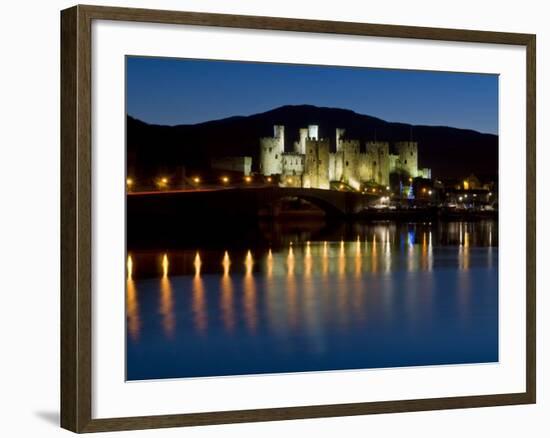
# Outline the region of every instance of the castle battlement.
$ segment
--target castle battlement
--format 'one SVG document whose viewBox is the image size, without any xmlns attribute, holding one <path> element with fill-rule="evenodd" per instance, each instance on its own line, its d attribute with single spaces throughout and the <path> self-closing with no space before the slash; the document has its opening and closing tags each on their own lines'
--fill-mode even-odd
<svg viewBox="0 0 550 438">
<path fill-rule="evenodd" d="M 319 138 L 319 125 L 312 125 L 299 129 L 298 141 L 293 143 L 293 152 L 284 152 L 284 125 L 274 125 L 274 137 L 260 137 L 260 157 L 259 170 L 264 176 L 281 175 L 281 185 L 300 185 L 305 188 L 330 188 L 330 182 L 344 183 L 358 190 L 363 183 L 389 184 L 389 174 L 400 173 L 413 177 L 430 175 L 429 169 L 418 169 L 418 143 L 411 141 L 401 141 L 393 144 L 398 154 L 391 154 L 389 142 L 371 141 L 365 143 L 365 152 L 361 152 L 361 141 L 344 138 L 346 130 L 342 128 L 336 129 L 335 136 L 336 152 L 330 152 L 330 138 Z"/>
</svg>

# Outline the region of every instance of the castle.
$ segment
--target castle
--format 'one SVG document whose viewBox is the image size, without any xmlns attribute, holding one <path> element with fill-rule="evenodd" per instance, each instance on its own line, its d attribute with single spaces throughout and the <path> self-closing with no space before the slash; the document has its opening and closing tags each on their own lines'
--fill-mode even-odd
<svg viewBox="0 0 550 438">
<path fill-rule="evenodd" d="M 336 152 L 330 152 L 330 140 L 326 138 L 319 138 L 319 125 L 310 125 L 306 128 L 299 129 L 299 139 L 294 143 L 292 152 L 285 152 L 285 126 L 275 124 L 273 137 L 260 138 L 260 155 L 259 172 L 265 176 L 278 175 L 282 186 L 329 189 L 331 183 L 344 184 L 356 190 L 360 190 L 362 184 L 367 183 L 388 186 L 390 182 L 390 173 L 396 173 L 414 178 L 418 177 L 431 178 L 431 169 L 419 169 L 417 142 L 409 141 L 395 142 L 394 147 L 397 154 L 391 154 L 389 142 L 367 142 L 364 153 L 360 147 L 360 140 L 345 139 L 345 129 L 337 128 L 335 134 Z"/>
</svg>

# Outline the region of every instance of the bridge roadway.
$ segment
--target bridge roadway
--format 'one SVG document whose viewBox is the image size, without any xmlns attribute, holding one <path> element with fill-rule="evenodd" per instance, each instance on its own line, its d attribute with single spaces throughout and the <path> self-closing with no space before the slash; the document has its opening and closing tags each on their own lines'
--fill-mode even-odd
<svg viewBox="0 0 550 438">
<path fill-rule="evenodd" d="M 278 202 L 285 198 L 298 198 L 309 202 L 324 211 L 327 216 L 350 216 L 358 213 L 380 196 L 349 191 L 281 187 L 269 185 L 269 186 L 218 187 L 164 191 L 137 192 L 128 194 L 127 200 L 128 218 L 135 214 L 142 215 L 156 214 L 164 216 L 197 214 L 201 216 L 206 215 L 257 216 L 259 212 L 275 215 Z"/>
</svg>

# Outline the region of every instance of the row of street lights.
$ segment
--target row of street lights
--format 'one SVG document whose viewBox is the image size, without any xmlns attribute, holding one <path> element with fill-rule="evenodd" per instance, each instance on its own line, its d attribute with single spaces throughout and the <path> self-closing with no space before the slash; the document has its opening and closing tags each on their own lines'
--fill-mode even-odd
<svg viewBox="0 0 550 438">
<path fill-rule="evenodd" d="M 168 177 L 160 177 L 155 180 L 155 182 L 158 188 L 167 188 L 169 183 Z M 127 176 L 126 183 L 127 189 L 130 190 L 134 188 L 135 182 L 133 178 Z M 231 182 L 231 180 L 229 176 L 224 175 L 219 178 L 220 182 L 224 184 L 227 184 Z M 195 176 L 191 178 L 192 182 L 196 185 L 201 184 L 202 180 L 200 176 Z M 245 183 L 252 183 L 253 179 L 252 176 L 247 175 L 243 179 Z M 272 177 L 267 177 L 266 181 L 270 183 L 272 182 Z"/>
<path fill-rule="evenodd" d="M 168 177 L 159 177 L 156 181 L 156 186 L 162 189 L 168 187 L 169 181 Z M 382 188 L 364 188 L 362 193 L 369 193 L 367 192 L 378 193 L 383 193 L 384 189 Z M 126 178 L 126 183 L 128 190 L 134 189 L 135 181 L 131 177 Z M 202 180 L 200 176 L 196 175 L 191 178 L 193 184 L 197 185 L 201 184 Z M 220 182 L 224 184 L 229 184 L 231 181 L 230 177 L 226 175 L 220 177 Z M 253 178 L 249 175 L 243 177 L 244 183 L 253 183 Z M 288 184 L 293 184 L 295 180 L 291 177 L 289 177 L 284 181 Z M 271 176 L 265 178 L 265 182 L 271 183 L 273 180 Z M 428 192 L 429 195 L 432 195 L 432 190 L 427 191 L 427 189 L 423 187 L 422 192 L 424 193 Z M 346 189 L 346 185 L 340 184 L 338 189 L 342 190 Z M 390 191 L 390 186 L 386 186 L 385 189 L 386 193 Z M 357 191 L 361 191 L 360 189 Z"/>
</svg>

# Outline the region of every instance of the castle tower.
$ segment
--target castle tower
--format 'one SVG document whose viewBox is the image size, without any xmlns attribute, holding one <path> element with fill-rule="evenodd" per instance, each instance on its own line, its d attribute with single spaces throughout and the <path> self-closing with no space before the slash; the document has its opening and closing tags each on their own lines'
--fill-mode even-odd
<svg viewBox="0 0 550 438">
<path fill-rule="evenodd" d="M 303 183 L 303 188 L 312 188 L 329 189 L 330 187 L 329 174 L 329 145 L 330 143 L 328 139 L 316 139 L 308 138 L 306 141 L 306 150 L 304 166 Z"/>
<path fill-rule="evenodd" d="M 345 133 L 346 130 L 342 128 L 336 128 L 336 134 L 335 138 L 336 142 L 335 141 L 336 148 L 336 152 L 338 152 L 341 150 L 341 146 L 340 142 L 343 137 L 344 137 Z"/>
<path fill-rule="evenodd" d="M 301 154 L 305 154 L 306 140 L 308 136 L 308 128 L 300 128 L 299 131 L 299 140 L 295 145 L 295 152 Z"/>
<path fill-rule="evenodd" d="M 360 183 L 361 179 L 359 174 L 360 160 L 360 142 L 357 140 L 344 140 L 340 139 L 339 141 L 340 151 L 336 153 L 342 156 L 342 172 L 341 181 L 347 184 L 357 190 L 360 188 Z"/>
<path fill-rule="evenodd" d="M 284 151 L 284 125 L 274 125 L 274 137 L 266 137 L 260 138 L 260 157 L 259 170 L 261 174 L 265 176 L 276 175 L 280 175 L 282 172 L 282 158 Z"/>
<path fill-rule="evenodd" d="M 279 152 L 280 154 L 284 153 L 284 125 L 274 125 L 274 138 L 279 140 Z"/>
<path fill-rule="evenodd" d="M 308 138 L 316 140 L 318 140 L 318 125 L 309 125 L 308 128 Z"/>
<path fill-rule="evenodd" d="M 389 144 L 386 142 L 369 142 L 366 147 L 372 151 L 372 178 L 377 184 L 384 185 L 388 185 L 389 183 L 390 164 L 389 149 Z"/>
<path fill-rule="evenodd" d="M 418 153 L 417 142 L 410 141 L 400 142 L 394 143 L 399 156 L 399 163 L 401 170 L 405 172 L 410 176 L 414 178 L 418 176 Z"/>
</svg>

